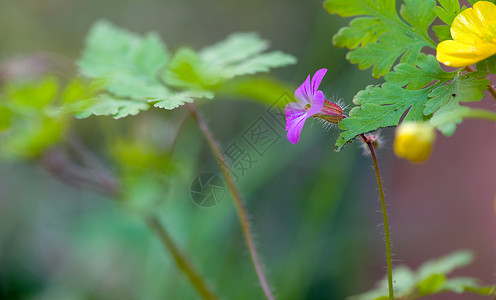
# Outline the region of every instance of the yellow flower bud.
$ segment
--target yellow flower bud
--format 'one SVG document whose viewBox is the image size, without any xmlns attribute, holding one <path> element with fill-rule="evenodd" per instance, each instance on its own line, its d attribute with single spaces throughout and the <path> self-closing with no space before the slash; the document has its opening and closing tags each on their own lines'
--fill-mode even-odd
<svg viewBox="0 0 496 300">
<path fill-rule="evenodd" d="M 397 129 L 394 144 L 394 151 L 397 156 L 408 160 L 412 162 L 419 163 L 426 161 L 430 155 L 432 147 L 436 137 L 434 129 L 429 124 L 424 123 L 404 122 Z"/>
</svg>

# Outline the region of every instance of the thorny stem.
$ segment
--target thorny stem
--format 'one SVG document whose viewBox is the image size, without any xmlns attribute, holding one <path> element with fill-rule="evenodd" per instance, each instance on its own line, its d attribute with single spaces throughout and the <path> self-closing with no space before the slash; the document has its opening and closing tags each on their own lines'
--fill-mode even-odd
<svg viewBox="0 0 496 300">
<path fill-rule="evenodd" d="M 219 166 L 230 190 L 237 210 L 242 230 L 250 255 L 254 267 L 258 278 L 266 298 L 269 300 L 275 300 L 269 284 L 267 280 L 257 251 L 255 245 L 247 214 L 247 212 L 238 189 L 235 184 L 232 176 L 227 167 L 223 162 L 225 162 L 224 156 L 220 148 L 208 126 L 204 120 L 198 112 L 193 104 L 187 102 L 187 107 L 193 117 L 197 122 L 211 149 L 219 164 Z"/>
<path fill-rule="evenodd" d="M 488 86 L 488 90 L 494 99 L 496 100 L 496 91 L 493 85 L 490 83 Z M 469 72 L 474 72 L 474 71 L 470 66 L 466 66 L 468 67 L 465 67 L 465 70 Z"/>
<path fill-rule="evenodd" d="M 163 225 L 156 216 L 153 215 L 146 218 L 147 225 L 153 230 L 160 239 L 161 242 L 172 255 L 179 269 L 180 269 L 186 274 L 189 279 L 191 283 L 201 295 L 203 299 L 210 300 L 214 300 L 219 299 L 209 288 L 200 275 L 198 275 L 192 265 L 180 251 L 165 229 Z"/>
<path fill-rule="evenodd" d="M 389 295 L 389 300 L 394 300 L 393 288 L 392 269 L 391 247 L 389 230 L 387 209 L 386 207 L 384 193 L 378 164 L 377 159 L 374 148 L 370 140 L 366 138 L 364 134 L 361 135 L 362 141 L 366 143 L 370 151 L 373 160 L 380 197 L 382 210 L 385 236 L 386 242 L 386 248 L 387 270 L 388 283 Z"/>
<path fill-rule="evenodd" d="M 84 159 L 87 164 L 91 164 L 93 168 L 97 168 L 104 174 L 110 178 L 108 181 L 95 179 L 95 171 L 71 162 L 64 152 L 54 150 L 46 153 L 41 161 L 42 165 L 56 178 L 75 186 L 79 187 L 83 186 L 99 192 L 107 196 L 117 199 L 120 193 L 118 181 L 105 166 L 81 142 L 73 136 L 70 144 L 73 149 L 81 155 L 84 155 Z M 214 300 L 219 299 L 209 288 L 205 280 L 200 276 L 184 254 L 180 250 L 168 234 L 163 225 L 159 220 L 156 215 L 150 214 L 145 220 L 147 224 L 156 234 L 159 239 L 172 255 L 173 259 L 180 270 L 186 274 L 191 283 L 204 300 Z"/>
</svg>

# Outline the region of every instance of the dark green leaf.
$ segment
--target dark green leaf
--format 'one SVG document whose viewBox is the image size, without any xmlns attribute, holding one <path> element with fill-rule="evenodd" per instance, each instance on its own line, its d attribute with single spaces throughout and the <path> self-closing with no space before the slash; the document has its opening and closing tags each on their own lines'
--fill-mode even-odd
<svg viewBox="0 0 496 300">
<path fill-rule="evenodd" d="M 446 25 L 441 25 L 437 26 L 433 26 L 432 28 L 438 38 L 439 42 L 441 42 L 447 40 L 452 40 L 452 39 L 450 31 L 450 26 Z"/>
<path fill-rule="evenodd" d="M 350 111 L 349 117 L 340 122 L 339 128 L 344 130 L 340 135 L 336 143 L 336 150 L 339 152 L 346 143 L 358 135 L 385 127 L 397 126 L 403 114 L 408 111 L 404 119 L 414 121 L 423 119 L 422 112 L 427 101 L 429 90 L 406 90 L 397 85 L 389 83 L 385 83 L 380 87 L 369 86 L 364 90 L 359 92 L 352 101 L 359 106 L 354 108 Z"/>
<path fill-rule="evenodd" d="M 357 18 L 351 21 L 349 27 L 342 28 L 333 38 L 335 45 L 356 50 L 348 52 L 347 58 L 353 63 L 358 63 L 361 69 L 373 66 L 373 76 L 377 78 L 385 75 L 399 57 L 404 62 L 416 64 L 421 49 L 426 46 L 435 47 L 434 43 L 430 38 L 427 31 L 429 26 L 435 18 L 434 12 L 435 0 L 406 0 L 401 9 L 401 15 L 405 21 L 398 16 L 394 0 L 354 0 L 350 1 L 328 0 L 323 5 L 330 14 L 337 14 L 344 17 L 353 16 L 368 16 Z"/>
<path fill-rule="evenodd" d="M 455 18 L 459 13 L 465 9 L 465 7 L 461 8 L 458 0 L 439 0 L 439 2 L 440 6 L 435 7 L 435 12 L 438 17 L 445 23 L 450 26 Z"/>
<path fill-rule="evenodd" d="M 413 64 L 403 63 L 398 65 L 394 68 L 394 72 L 388 73 L 385 77 L 386 81 L 402 86 L 406 86 L 407 89 L 420 89 L 425 87 L 433 82 L 436 83 L 440 81 L 446 81 L 454 78 L 457 73 L 453 72 L 447 73 L 441 68 L 439 63 L 434 56 L 430 55 L 420 54 L 416 68 Z"/>
</svg>

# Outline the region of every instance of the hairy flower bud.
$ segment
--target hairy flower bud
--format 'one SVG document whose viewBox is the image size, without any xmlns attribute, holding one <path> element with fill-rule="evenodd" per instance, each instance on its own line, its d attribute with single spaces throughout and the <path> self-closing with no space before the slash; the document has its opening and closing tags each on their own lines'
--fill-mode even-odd
<svg viewBox="0 0 496 300">
<path fill-rule="evenodd" d="M 394 144 L 394 151 L 397 156 L 408 160 L 412 162 L 419 163 L 426 161 L 429 157 L 431 152 L 432 146 L 435 140 L 435 131 L 431 126 L 425 123 L 420 123 L 409 122 L 403 123 L 397 128 Z"/>
<path fill-rule="evenodd" d="M 344 118 L 343 114 L 343 110 L 341 106 L 328 100 L 325 100 L 323 107 L 319 113 L 314 116 L 315 117 L 322 119 L 330 123 L 337 124 Z"/>
</svg>

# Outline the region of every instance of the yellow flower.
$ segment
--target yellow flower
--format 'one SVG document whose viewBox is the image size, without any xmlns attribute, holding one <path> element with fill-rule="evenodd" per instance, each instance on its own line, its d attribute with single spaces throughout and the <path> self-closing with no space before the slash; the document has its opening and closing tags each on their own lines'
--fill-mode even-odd
<svg viewBox="0 0 496 300">
<path fill-rule="evenodd" d="M 425 161 L 429 158 L 434 141 L 436 136 L 434 130 L 430 125 L 424 123 L 404 122 L 397 129 L 394 144 L 394 151 L 396 156 L 412 161 L 410 162 L 420 163 Z"/>
<path fill-rule="evenodd" d="M 447 40 L 438 44 L 436 57 L 438 61 L 448 66 L 457 67 L 465 67 L 476 63 L 496 54 L 496 5 L 487 1 L 478 1 L 474 6 L 463 11 L 454 19 L 450 29 L 453 40 Z"/>
</svg>

